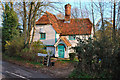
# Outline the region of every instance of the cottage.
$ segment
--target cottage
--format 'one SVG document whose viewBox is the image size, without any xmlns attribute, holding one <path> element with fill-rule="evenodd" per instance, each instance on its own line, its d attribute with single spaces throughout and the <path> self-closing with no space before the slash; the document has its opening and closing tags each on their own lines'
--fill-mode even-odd
<svg viewBox="0 0 120 80">
<path fill-rule="evenodd" d="M 56 16 L 51 13 L 47 12 L 39 19 L 37 20 L 39 21 L 36 21 L 35 33 L 34 40 L 32 41 L 36 41 L 39 40 L 43 42 L 46 46 L 46 50 L 49 51 L 49 50 L 52 51 L 52 52 L 55 57 L 64 58 L 69 58 L 69 53 L 71 53 L 75 51 L 69 48 L 76 46 L 77 41 L 76 39 L 77 37 L 83 39 L 88 39 L 90 36 L 92 39 L 93 35 L 93 29 L 91 21 L 90 22 L 89 18 L 85 18 L 71 19 L 71 6 L 70 4 L 66 4 L 65 7 L 65 19 L 60 20 L 56 18 Z"/>
</svg>

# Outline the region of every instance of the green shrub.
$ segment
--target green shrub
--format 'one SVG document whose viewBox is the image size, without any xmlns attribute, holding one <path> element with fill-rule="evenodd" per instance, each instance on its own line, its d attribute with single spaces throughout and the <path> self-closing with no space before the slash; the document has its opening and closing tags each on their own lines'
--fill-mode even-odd
<svg viewBox="0 0 120 80">
<path fill-rule="evenodd" d="M 24 48 L 21 53 L 21 57 L 27 60 L 31 61 L 35 59 L 35 55 L 32 50 L 31 50 L 28 48 Z"/>
<path fill-rule="evenodd" d="M 14 37 L 11 41 L 6 41 L 5 48 L 5 53 L 10 56 L 20 56 L 21 54 L 20 53 L 24 46 L 24 38 L 19 36 Z"/>
<path fill-rule="evenodd" d="M 88 40 L 84 40 L 84 41 L 80 39 L 78 39 L 78 43 L 79 42 L 73 49 L 76 51 L 79 61 L 77 66 L 76 64 L 76 70 L 80 71 L 78 74 L 78 75 L 82 73 L 79 73 L 82 72 L 92 75 L 90 76 L 93 76 L 97 78 L 102 77 L 107 78 L 111 78 L 111 75 L 115 74 L 117 74 L 113 72 L 116 70 L 116 69 L 118 65 L 118 62 L 116 58 L 119 51 L 120 51 L 119 48 L 120 45 L 117 39 L 116 38 L 116 42 L 112 41 L 111 40 L 109 37 L 104 36 L 101 40 L 95 39 L 97 40 L 92 40 L 90 37 Z"/>
<path fill-rule="evenodd" d="M 44 50 L 45 44 L 44 46 L 42 42 L 38 40 L 38 41 L 33 42 L 31 46 L 31 51 L 32 49 L 33 53 L 38 53 L 47 54 L 47 52 L 48 51 Z"/>
<path fill-rule="evenodd" d="M 22 57 L 27 60 L 32 61 L 37 61 L 42 62 L 43 58 L 44 57 L 39 57 L 38 58 L 37 53 L 40 53 L 47 54 L 47 51 L 43 49 L 45 47 L 41 41 L 36 41 L 31 44 L 31 48 L 24 48 L 21 53 L 21 57 Z"/>
<path fill-rule="evenodd" d="M 72 60 L 73 61 L 75 57 L 76 54 L 74 53 L 69 53 L 69 57 L 71 61 Z"/>
<path fill-rule="evenodd" d="M 6 41 L 5 50 L 6 50 L 5 53 L 6 55 L 11 56 L 21 57 L 26 60 L 33 61 L 41 61 L 44 59 L 41 57 L 38 58 L 37 53 L 40 53 L 47 54 L 47 52 L 48 51 L 44 50 L 45 45 L 42 45 L 44 44 L 40 41 L 36 41 L 31 44 L 31 48 L 26 48 L 28 47 L 24 48 L 24 37 L 19 37 L 21 36 L 17 37 L 16 37 L 10 41 Z"/>
<path fill-rule="evenodd" d="M 92 76 L 87 74 L 88 73 L 81 72 L 75 69 L 76 70 L 72 70 L 74 71 L 69 75 L 69 78 L 94 78 Z"/>
</svg>

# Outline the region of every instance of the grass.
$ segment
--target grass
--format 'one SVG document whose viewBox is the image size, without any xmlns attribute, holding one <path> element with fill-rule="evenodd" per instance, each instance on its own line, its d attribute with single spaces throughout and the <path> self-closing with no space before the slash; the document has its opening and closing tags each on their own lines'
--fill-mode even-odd
<svg viewBox="0 0 120 80">
<path fill-rule="evenodd" d="M 10 57 L 6 55 L 2 54 L 4 55 L 2 55 L 4 60 L 8 60 L 9 62 L 9 60 L 16 61 L 24 63 L 28 63 L 33 65 L 36 66 L 36 65 L 42 67 L 44 66 L 42 63 L 33 61 L 26 60 L 20 57 Z M 60 62 L 64 64 L 65 63 L 71 63 L 78 62 L 78 59 L 76 58 L 72 61 L 69 59 L 60 59 L 56 61 L 59 62 Z M 53 57 L 52 59 L 54 59 Z"/>
<path fill-rule="evenodd" d="M 11 57 L 4 54 L 2 54 L 2 58 L 6 60 L 14 60 L 19 61 L 23 61 L 25 60 L 20 57 Z"/>
<path fill-rule="evenodd" d="M 44 66 L 42 63 L 33 61 L 26 60 L 20 57 L 10 57 L 6 55 L 3 54 L 2 57 L 3 55 L 3 60 L 5 60 L 10 61 L 10 60 L 14 61 L 18 61 L 19 62 L 33 64 L 31 65 L 42 67 Z"/>
<path fill-rule="evenodd" d="M 66 63 L 71 63 L 78 62 L 79 61 L 77 57 L 75 57 L 73 61 L 68 58 L 53 58 L 52 56 L 51 60 L 57 59 L 57 62 Z"/>
<path fill-rule="evenodd" d="M 71 61 L 72 60 L 56 60 L 59 61 L 62 63 L 67 63 L 65 62 L 69 63 L 73 63 L 78 61 L 75 60 Z"/>
<path fill-rule="evenodd" d="M 34 65 L 38 65 L 42 67 L 44 65 L 38 62 L 30 61 L 26 61 L 26 62 Z"/>
</svg>

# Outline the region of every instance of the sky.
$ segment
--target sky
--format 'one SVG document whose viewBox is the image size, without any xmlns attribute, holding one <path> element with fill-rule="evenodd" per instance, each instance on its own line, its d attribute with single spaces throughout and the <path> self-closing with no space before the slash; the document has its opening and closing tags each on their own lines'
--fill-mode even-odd
<svg viewBox="0 0 120 80">
<path fill-rule="evenodd" d="M 66 2 L 67 1 L 67 2 L 77 2 L 80 1 L 80 0 L 24 0 L 28 2 L 28 1 L 41 1 L 42 2 L 42 1 L 51 1 L 51 2 Z M 2 2 L 9 2 L 9 1 L 12 1 L 12 2 L 22 2 L 23 0 L 0 0 L 0 1 L 2 1 Z M 93 0 L 95 2 L 101 1 L 101 2 L 110 2 L 111 0 Z M 90 2 L 91 0 L 81 0 L 82 2 Z M 116 2 L 120 0 L 115 0 Z M 112 0 L 113 1 L 113 0 Z"/>
<path fill-rule="evenodd" d="M 79 4 L 80 0 L 49 0 L 50 1 L 52 2 L 56 2 L 55 6 L 60 9 L 59 10 L 60 11 L 53 10 L 54 9 L 49 9 L 48 11 L 56 15 L 61 12 L 58 12 L 61 11 L 64 15 L 64 8 L 65 4 L 69 3 L 70 5 L 71 3 L 71 8 L 78 7 L 79 9 Z M 91 12 L 91 8 L 89 7 L 91 7 L 90 2 L 91 0 L 81 0 L 81 8 L 84 8 L 86 6 L 89 11 Z M 2 21 L 2 8 L 0 4 L 0 26 L 3 26 L 1 25 Z M 97 11 L 95 13 L 96 18 L 95 16 L 95 23 L 97 23 L 97 22 L 100 18 L 100 17 L 97 12 L 99 11 Z M 20 2 L 24 0 L 1 0 L 3 2 L 5 2 L 8 1 L 6 2 L 11 1 Z M 103 2 L 109 2 L 112 0 L 100 0 Z M 106 12 L 105 15 L 106 13 L 105 17 L 109 17 L 109 16 Z M 93 0 L 93 1 L 97 3 L 99 1 L 97 0 Z M 61 2 L 63 4 L 57 4 L 57 2 Z M 92 20 L 92 18 L 93 17 L 89 16 L 90 20 Z M 32 0 L 26 0 L 29 1 L 34 1 Z M 116 0 L 117 3 L 119 0 Z M 36 0 L 38 1 L 40 0 Z M 48 1 L 48 0 L 45 0 L 47 1 Z M 109 6 L 108 4 L 107 6 Z M 96 9 L 97 10 L 97 7 Z M 117 11 L 117 10 L 116 9 L 116 11 Z"/>
<path fill-rule="evenodd" d="M 0 5 L 0 28 L 2 25 L 1 26 L 2 21 L 2 7 Z"/>
</svg>

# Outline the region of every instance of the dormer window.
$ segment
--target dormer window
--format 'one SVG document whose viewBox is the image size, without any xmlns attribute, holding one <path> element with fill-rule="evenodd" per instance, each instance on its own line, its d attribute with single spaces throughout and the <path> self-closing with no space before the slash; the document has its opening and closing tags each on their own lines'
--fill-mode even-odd
<svg viewBox="0 0 120 80">
<path fill-rule="evenodd" d="M 46 33 L 40 33 L 40 40 L 45 40 L 46 38 Z"/>
<path fill-rule="evenodd" d="M 75 40 L 75 37 L 77 36 L 73 35 L 69 35 L 69 40 Z"/>
</svg>

